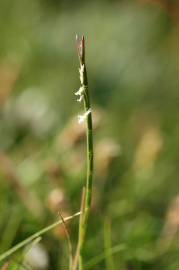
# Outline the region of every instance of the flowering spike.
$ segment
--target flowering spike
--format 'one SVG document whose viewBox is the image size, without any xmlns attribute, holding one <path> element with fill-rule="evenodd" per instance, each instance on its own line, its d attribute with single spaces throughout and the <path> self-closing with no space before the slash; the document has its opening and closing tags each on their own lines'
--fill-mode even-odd
<svg viewBox="0 0 179 270">
<path fill-rule="evenodd" d="M 83 258 L 82 254 L 83 252 L 85 239 L 86 229 L 88 221 L 89 213 L 91 206 L 92 195 L 93 173 L 93 135 L 92 118 L 90 104 L 90 98 L 88 88 L 88 83 L 86 66 L 85 59 L 85 40 L 83 35 L 80 39 L 76 35 L 76 43 L 78 55 L 80 63 L 80 70 L 79 68 L 81 86 L 79 90 L 74 94 L 79 96 L 78 102 L 79 101 L 83 100 L 85 113 L 78 116 L 78 121 L 80 124 L 86 121 L 87 154 L 87 176 L 86 183 L 84 207 L 84 211 L 79 225 L 79 241 L 77 245 L 80 249 L 77 248 L 76 256 L 78 256 L 77 262 L 79 269 L 83 270 Z"/>
</svg>

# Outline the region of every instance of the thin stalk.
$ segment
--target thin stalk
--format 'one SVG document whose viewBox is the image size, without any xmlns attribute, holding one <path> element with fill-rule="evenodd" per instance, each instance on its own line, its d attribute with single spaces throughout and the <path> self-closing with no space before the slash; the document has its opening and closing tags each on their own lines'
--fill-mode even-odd
<svg viewBox="0 0 179 270">
<path fill-rule="evenodd" d="M 72 268 L 72 270 L 76 270 L 78 266 L 79 259 L 80 253 L 80 243 L 78 240 L 78 242 L 75 255 L 74 258 Z M 80 225 L 82 221 L 83 212 L 84 213 L 85 197 L 85 187 L 83 187 L 81 202 L 80 212 L 81 212 L 79 223 Z"/>
<path fill-rule="evenodd" d="M 72 252 L 72 245 L 70 236 L 67 226 L 63 217 L 61 213 L 59 211 L 59 214 L 61 218 L 63 225 L 65 233 L 67 240 L 68 247 L 69 259 L 69 270 L 72 270 L 73 257 Z"/>
<path fill-rule="evenodd" d="M 79 249 L 79 259 L 78 266 L 79 270 L 83 270 L 83 256 L 84 244 L 86 233 L 89 215 L 90 210 L 91 206 L 92 195 L 93 173 L 93 136 L 92 117 L 91 110 L 90 97 L 88 87 L 88 82 L 86 66 L 85 59 L 85 42 L 84 37 L 83 35 L 81 39 L 77 39 L 77 45 L 78 53 L 80 64 L 80 70 L 79 68 L 81 85 L 79 91 L 75 94 L 80 96 L 79 101 L 83 100 L 84 104 L 84 110 L 85 112 L 83 116 L 80 116 L 79 120 L 86 120 L 86 132 L 87 154 L 87 174 L 86 178 L 85 197 L 84 210 L 79 226 L 79 237 L 78 241 Z"/>
</svg>

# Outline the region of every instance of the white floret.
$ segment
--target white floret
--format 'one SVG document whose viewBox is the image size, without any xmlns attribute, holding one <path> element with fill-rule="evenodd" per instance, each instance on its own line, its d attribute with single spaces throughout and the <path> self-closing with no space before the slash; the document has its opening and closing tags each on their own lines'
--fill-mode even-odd
<svg viewBox="0 0 179 270">
<path fill-rule="evenodd" d="M 87 111 L 82 115 L 78 115 L 78 123 L 80 124 L 84 122 L 89 114 L 91 113 L 91 109 L 90 109 Z"/>
<path fill-rule="evenodd" d="M 80 79 L 81 84 L 83 85 L 84 83 L 84 65 L 81 65 L 79 69 Z"/>
</svg>

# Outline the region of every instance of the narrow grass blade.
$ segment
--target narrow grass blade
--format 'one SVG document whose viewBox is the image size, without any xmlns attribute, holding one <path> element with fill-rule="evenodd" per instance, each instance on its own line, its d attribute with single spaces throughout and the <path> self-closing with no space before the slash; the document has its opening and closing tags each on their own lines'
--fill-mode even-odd
<svg viewBox="0 0 179 270">
<path fill-rule="evenodd" d="M 61 224 L 62 224 L 62 220 L 58 220 L 58 221 L 46 227 L 32 235 L 16 245 L 2 254 L 1 256 L 0 254 L 0 261 L 1 261 L 12 255 L 14 253 L 21 248 L 25 246 L 37 238 L 44 234 L 50 230 L 51 230 L 57 226 Z M 80 215 L 81 213 L 82 212 L 77 212 L 77 213 L 71 216 L 64 218 L 64 221 L 67 221 L 75 217 Z"/>
</svg>

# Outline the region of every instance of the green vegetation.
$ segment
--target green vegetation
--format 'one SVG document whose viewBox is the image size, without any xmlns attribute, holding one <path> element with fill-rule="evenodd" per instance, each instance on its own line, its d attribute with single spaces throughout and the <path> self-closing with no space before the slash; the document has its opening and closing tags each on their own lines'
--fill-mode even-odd
<svg viewBox="0 0 179 270">
<path fill-rule="evenodd" d="M 179 42 L 178 31 L 179 26 L 177 1 L 172 1 L 167 6 L 150 1 L 100 1 L 15 0 L 0 0 L 0 31 L 1 35 L 0 50 L 0 255 L 6 251 L 59 220 L 59 212 L 64 218 L 72 215 L 80 210 L 82 189 L 85 183 L 86 163 L 86 129 L 84 124 L 79 125 L 77 116 L 81 113 L 74 94 L 79 89 L 78 62 L 75 41 L 75 33 L 84 34 L 86 38 L 86 57 L 93 114 L 94 140 L 94 183 L 92 205 L 87 228 L 83 253 L 84 269 L 129 270 L 177 270 L 179 266 L 178 252 L 179 248 L 178 228 L 179 224 L 179 170 L 178 123 L 179 105 L 178 46 Z M 0 268 L 13 270 L 18 269 L 69 269 L 69 255 L 66 230 L 62 224 L 42 235 L 42 239 L 38 238 L 0 262 Z M 68 229 L 74 255 L 78 239 L 78 229 L 79 219 L 77 217 L 64 224 Z"/>
</svg>

